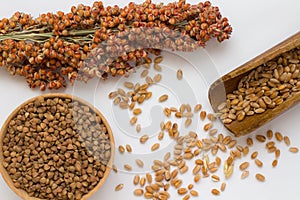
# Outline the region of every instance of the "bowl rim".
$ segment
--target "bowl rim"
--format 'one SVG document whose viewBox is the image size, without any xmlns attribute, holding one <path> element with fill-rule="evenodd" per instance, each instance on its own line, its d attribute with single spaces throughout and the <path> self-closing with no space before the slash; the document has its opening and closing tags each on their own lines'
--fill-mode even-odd
<svg viewBox="0 0 300 200">
<path fill-rule="evenodd" d="M 99 189 L 100 189 L 105 182 L 111 170 L 114 158 L 114 145 L 115 143 L 111 127 L 110 126 L 106 119 L 100 111 L 94 106 L 90 103 L 76 96 L 70 94 L 58 93 L 51 93 L 47 94 L 44 94 L 30 98 L 21 104 L 12 111 L 4 122 L 1 128 L 0 133 L 0 173 L 6 183 L 10 188 L 14 192 L 20 197 L 25 200 L 42 200 L 39 198 L 29 196 L 27 192 L 21 189 L 17 189 L 14 185 L 12 180 L 8 173 L 2 164 L 4 160 L 3 151 L 3 139 L 6 133 L 7 128 L 10 122 L 24 106 L 28 104 L 33 102 L 39 98 L 50 99 L 56 98 L 71 99 L 79 102 L 87 106 L 91 109 L 100 117 L 102 122 L 106 127 L 109 138 L 111 145 L 111 152 L 110 159 L 107 165 L 106 164 L 106 169 L 103 176 L 95 187 L 86 194 L 82 196 L 81 200 L 86 200 L 92 196 Z"/>
</svg>

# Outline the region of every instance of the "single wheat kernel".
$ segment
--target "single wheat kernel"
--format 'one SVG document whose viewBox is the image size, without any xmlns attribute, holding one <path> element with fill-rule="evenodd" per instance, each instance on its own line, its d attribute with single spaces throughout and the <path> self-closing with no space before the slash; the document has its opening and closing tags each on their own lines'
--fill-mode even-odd
<svg viewBox="0 0 300 200">
<path fill-rule="evenodd" d="M 156 71 L 160 71 L 158 72 L 162 71 L 162 67 L 160 65 L 156 63 L 156 65 L 155 63 L 153 67 Z"/>
<path fill-rule="evenodd" d="M 144 187 L 144 186 L 146 182 L 146 178 L 145 177 L 141 177 L 140 180 L 140 186 L 143 187 Z"/>
<path fill-rule="evenodd" d="M 125 152 L 125 148 L 121 145 L 119 145 L 118 149 L 120 153 L 124 153 Z"/>
<path fill-rule="evenodd" d="M 217 120 L 216 119 L 215 115 L 211 113 L 207 114 L 207 116 L 208 120 L 213 121 Z"/>
<path fill-rule="evenodd" d="M 158 135 L 158 140 L 162 140 L 164 137 L 164 131 L 160 131 L 160 133 Z"/>
<path fill-rule="evenodd" d="M 239 152 L 243 152 L 244 148 L 240 145 L 237 145 L 236 148 Z"/>
<path fill-rule="evenodd" d="M 195 175 L 199 173 L 201 169 L 201 165 L 195 165 L 195 167 L 193 169 L 193 174 Z"/>
<path fill-rule="evenodd" d="M 225 124 L 228 124 L 232 122 L 232 119 L 227 118 L 221 121 Z"/>
<path fill-rule="evenodd" d="M 128 103 L 129 102 L 129 98 L 127 96 L 123 96 L 121 99 L 123 100 L 121 101 Z"/>
<path fill-rule="evenodd" d="M 115 99 L 113 98 L 117 97 L 118 94 L 117 91 L 112 91 L 114 92 L 110 92 L 108 96 L 110 99 Z"/>
<path fill-rule="evenodd" d="M 200 111 L 202 109 L 202 105 L 200 104 L 196 104 L 194 108 L 194 112 L 196 113 Z"/>
<path fill-rule="evenodd" d="M 228 145 L 228 148 L 232 148 L 236 145 L 237 141 L 236 140 L 232 140 L 228 143 L 227 147 Z"/>
<path fill-rule="evenodd" d="M 137 124 L 136 127 L 136 132 L 139 133 L 140 133 L 141 129 L 141 124 Z"/>
<path fill-rule="evenodd" d="M 280 149 L 276 149 L 275 153 L 275 157 L 278 158 L 280 157 Z"/>
<path fill-rule="evenodd" d="M 192 196 L 197 197 L 199 195 L 197 191 L 195 190 L 191 190 L 190 193 Z"/>
<path fill-rule="evenodd" d="M 182 184 L 182 180 L 180 179 L 176 179 L 172 180 L 173 182 L 172 186 L 173 185 L 177 190 Z"/>
<path fill-rule="evenodd" d="M 255 159 L 255 163 L 258 167 L 262 167 L 263 166 L 263 162 L 258 159 Z"/>
<path fill-rule="evenodd" d="M 183 154 L 183 158 L 186 160 L 189 160 L 193 158 L 194 156 L 192 153 L 188 152 Z"/>
<path fill-rule="evenodd" d="M 181 104 L 179 108 L 179 112 L 182 113 L 184 113 L 186 109 L 186 104 Z"/>
<path fill-rule="evenodd" d="M 145 143 L 148 141 L 149 137 L 146 133 L 145 135 L 141 136 L 140 139 L 140 143 L 144 144 Z"/>
<path fill-rule="evenodd" d="M 177 78 L 178 80 L 182 80 L 183 76 L 183 71 L 180 69 L 178 69 L 177 72 Z"/>
<path fill-rule="evenodd" d="M 258 173 L 255 175 L 255 176 L 258 181 L 264 182 L 265 180 L 265 178 L 262 174 Z"/>
<path fill-rule="evenodd" d="M 210 122 L 210 123 L 205 124 L 203 128 L 204 131 L 208 131 L 209 130 L 213 127 L 213 123 Z"/>
<path fill-rule="evenodd" d="M 142 196 L 144 192 L 143 189 L 135 189 L 134 191 L 134 195 L 138 196 Z"/>
<path fill-rule="evenodd" d="M 129 106 L 129 109 L 132 110 L 135 106 L 135 102 L 131 102 Z"/>
<path fill-rule="evenodd" d="M 272 147 L 268 148 L 268 153 L 272 153 L 276 151 L 277 148 L 274 146 L 270 146 Z"/>
<path fill-rule="evenodd" d="M 129 121 L 131 125 L 133 125 L 137 122 L 137 118 L 138 117 L 134 116 L 129 120 L 131 121 Z"/>
<path fill-rule="evenodd" d="M 191 125 L 192 121 L 192 119 L 191 118 L 187 118 L 185 121 L 185 127 L 189 127 Z"/>
<path fill-rule="evenodd" d="M 156 143 L 151 146 L 151 151 L 156 151 L 158 148 L 159 150 L 160 144 L 158 143 Z"/>
<path fill-rule="evenodd" d="M 256 109 L 253 111 L 258 114 L 260 114 L 266 111 L 264 110 L 266 109 L 260 108 Z"/>
<path fill-rule="evenodd" d="M 278 163 L 278 160 L 274 159 L 276 160 L 273 160 L 272 165 L 274 167 L 276 167 Z"/>
<path fill-rule="evenodd" d="M 160 82 L 162 78 L 162 75 L 160 74 L 156 74 L 153 78 L 153 82 L 156 83 Z"/>
<path fill-rule="evenodd" d="M 215 182 L 219 182 L 220 181 L 220 177 L 214 174 L 214 175 L 211 176 L 212 181 Z"/>
<path fill-rule="evenodd" d="M 136 185 L 138 184 L 140 180 L 140 176 L 139 175 L 135 175 L 133 180 L 133 184 Z"/>
<path fill-rule="evenodd" d="M 251 154 L 251 159 L 256 159 L 257 155 L 258 157 L 258 152 L 256 151 Z"/>
<path fill-rule="evenodd" d="M 131 145 L 127 144 L 126 143 L 125 147 L 127 151 L 127 152 L 131 153 L 132 152 L 132 148 Z"/>
<path fill-rule="evenodd" d="M 182 113 L 180 112 L 176 112 L 175 115 L 176 118 L 182 118 Z"/>
<path fill-rule="evenodd" d="M 167 130 L 171 129 L 172 123 L 173 122 L 169 121 L 165 123 L 164 129 Z"/>
<path fill-rule="evenodd" d="M 185 188 L 179 188 L 177 191 L 177 192 L 179 195 L 183 195 L 187 193 L 189 191 Z"/>
<path fill-rule="evenodd" d="M 220 191 L 217 189 L 212 189 L 211 192 L 213 195 L 220 195 Z"/>
<path fill-rule="evenodd" d="M 116 174 L 118 171 L 118 170 L 115 164 L 113 164 L 112 167 L 113 170 Z"/>
<path fill-rule="evenodd" d="M 247 156 L 249 152 L 249 147 L 247 146 L 245 146 L 243 150 L 243 156 Z"/>
<path fill-rule="evenodd" d="M 121 101 L 121 97 L 116 97 L 113 102 L 114 105 L 118 105 Z"/>
<path fill-rule="evenodd" d="M 262 135 L 256 135 L 256 140 L 263 143 L 264 142 L 266 141 L 266 137 Z"/>
<path fill-rule="evenodd" d="M 201 176 L 202 175 L 198 174 L 194 176 L 194 182 L 197 183 L 200 181 L 201 177 Z"/>
<path fill-rule="evenodd" d="M 267 137 L 270 141 L 273 137 L 273 131 L 271 130 L 267 130 L 267 134 L 266 132 L 267 136 Z"/>
<path fill-rule="evenodd" d="M 161 167 L 163 166 L 163 162 L 159 160 L 155 160 L 154 159 L 153 164 L 157 165 Z"/>
<path fill-rule="evenodd" d="M 200 114 L 200 119 L 203 121 L 206 117 L 206 111 L 201 111 Z"/>
<path fill-rule="evenodd" d="M 165 128 L 165 124 L 164 121 L 161 121 L 160 124 L 160 128 L 162 132 Z"/>
<path fill-rule="evenodd" d="M 163 57 L 161 56 L 159 56 L 155 58 L 154 61 L 155 64 L 161 63 L 163 61 Z"/>
<path fill-rule="evenodd" d="M 285 144 L 288 146 L 290 146 L 291 143 L 289 137 L 288 136 L 284 136 L 283 141 L 284 139 Z"/>
<path fill-rule="evenodd" d="M 239 112 L 237 116 L 237 120 L 240 121 L 244 120 L 244 119 L 246 115 L 247 114 L 243 111 Z"/>
<path fill-rule="evenodd" d="M 118 93 L 118 94 L 122 96 L 126 96 L 126 92 L 122 89 L 120 88 L 119 87 L 117 91 Z"/>
<path fill-rule="evenodd" d="M 209 172 L 212 173 L 214 173 L 218 171 L 219 167 L 211 167 L 213 168 L 209 168 Z"/>
<path fill-rule="evenodd" d="M 189 104 L 185 104 L 185 108 L 187 112 L 191 112 L 192 110 L 191 105 Z"/>
<path fill-rule="evenodd" d="M 170 117 L 171 116 L 171 112 L 169 108 L 164 108 L 164 111 L 163 109 L 164 114 L 166 117 Z"/>
<path fill-rule="evenodd" d="M 146 70 L 143 70 L 140 76 L 143 78 L 144 78 L 149 74 L 149 70 L 145 69 Z"/>
<path fill-rule="evenodd" d="M 229 136 L 223 137 L 223 139 L 222 143 L 226 145 L 228 145 L 232 140 L 231 136 L 227 135 Z"/>
<path fill-rule="evenodd" d="M 175 107 L 170 107 L 171 112 L 177 112 L 179 110 Z"/>
<path fill-rule="evenodd" d="M 145 96 L 145 100 L 146 98 L 147 100 L 151 98 L 152 96 L 152 92 L 147 92 Z"/>
<path fill-rule="evenodd" d="M 124 167 L 125 170 L 130 171 L 132 170 L 132 168 L 129 164 L 125 164 Z"/>
<path fill-rule="evenodd" d="M 293 153 L 298 153 L 299 149 L 296 147 L 291 147 L 290 146 L 289 151 Z"/>
<path fill-rule="evenodd" d="M 221 158 L 217 156 L 215 159 L 215 162 L 218 167 L 221 165 Z"/>
<path fill-rule="evenodd" d="M 190 184 L 186 187 L 190 190 L 193 189 L 194 185 L 192 184 Z"/>
<path fill-rule="evenodd" d="M 244 179 L 248 177 L 249 176 L 249 172 L 250 171 L 246 170 L 244 171 L 243 171 L 241 175 L 241 179 Z"/>
<path fill-rule="evenodd" d="M 227 183 L 223 182 L 220 187 L 220 189 L 223 193 L 224 192 L 226 188 L 226 184 Z"/>
<path fill-rule="evenodd" d="M 216 129 L 213 129 L 209 130 L 209 135 L 213 136 L 214 135 L 216 134 L 218 130 Z"/>
<path fill-rule="evenodd" d="M 153 179 L 151 174 L 150 173 L 146 173 L 146 179 L 149 184 L 153 183 L 152 182 L 152 178 Z"/>
<path fill-rule="evenodd" d="M 187 172 L 189 168 L 188 167 L 186 164 L 185 167 L 184 165 L 181 169 L 180 167 L 180 170 L 179 170 L 181 174 L 183 174 Z"/>
<path fill-rule="evenodd" d="M 164 102 L 168 99 L 168 95 L 167 94 L 163 94 L 165 95 L 160 96 L 158 100 L 160 101 L 158 102 Z"/>
<path fill-rule="evenodd" d="M 163 160 L 166 161 L 168 161 L 170 159 L 171 155 L 170 151 L 169 153 L 168 151 L 164 156 Z"/>
<path fill-rule="evenodd" d="M 129 89 L 133 89 L 134 88 L 134 84 L 131 82 L 124 82 L 124 86 Z"/>
<path fill-rule="evenodd" d="M 281 133 L 279 132 L 275 132 L 275 137 L 277 141 L 281 142 L 283 139 L 283 137 Z"/>
<path fill-rule="evenodd" d="M 268 142 L 266 144 L 266 148 L 269 149 L 275 146 L 275 142 L 273 141 Z"/>
<path fill-rule="evenodd" d="M 239 170 L 243 170 L 242 171 L 248 168 L 249 166 L 249 162 L 242 162 L 244 163 L 240 164 L 239 168 L 241 169 Z"/>
<path fill-rule="evenodd" d="M 248 146 L 251 146 L 249 147 L 253 146 L 253 139 L 251 138 L 247 138 L 247 142 L 246 140 Z"/>
<path fill-rule="evenodd" d="M 134 115 L 138 115 L 142 113 L 142 109 L 140 108 L 135 108 L 134 110 L 133 108 L 133 113 Z"/>
<path fill-rule="evenodd" d="M 119 191 L 123 189 L 124 185 L 125 184 L 120 183 L 122 184 L 118 184 L 115 188 L 115 191 Z"/>
<path fill-rule="evenodd" d="M 164 196 L 165 197 L 160 199 L 164 200 L 167 200 L 170 196 L 170 195 L 167 191 L 169 186 L 168 186 L 167 185 L 169 184 L 165 184 L 165 185 L 160 186 L 165 189 L 163 190 L 165 191 L 160 191 L 160 195 Z M 165 186 L 166 186 L 167 186 L 166 188 Z"/>
<path fill-rule="evenodd" d="M 165 175 L 165 180 L 168 181 L 170 181 L 171 177 L 171 174 L 169 170 L 166 170 L 165 173 L 164 177 Z"/>
<path fill-rule="evenodd" d="M 152 60 L 150 58 L 145 60 L 147 61 L 141 65 L 143 68 L 149 69 L 150 67 L 151 62 L 152 64 Z"/>
<path fill-rule="evenodd" d="M 136 159 L 136 163 L 139 167 L 143 167 L 144 165 L 143 161 L 140 159 Z"/>
<path fill-rule="evenodd" d="M 182 200 L 189 200 L 190 199 L 190 195 L 188 194 L 186 194 L 183 198 Z"/>
<path fill-rule="evenodd" d="M 179 172 L 178 169 L 174 169 L 171 173 L 171 179 L 175 179 L 177 176 Z"/>
<path fill-rule="evenodd" d="M 152 199 L 153 198 L 153 194 L 148 192 L 146 192 L 145 194 L 144 192 L 144 197 L 147 199 Z"/>
<path fill-rule="evenodd" d="M 193 113 L 191 112 L 185 112 L 184 114 L 183 112 L 183 117 L 190 118 L 194 117 L 193 116 Z"/>
</svg>

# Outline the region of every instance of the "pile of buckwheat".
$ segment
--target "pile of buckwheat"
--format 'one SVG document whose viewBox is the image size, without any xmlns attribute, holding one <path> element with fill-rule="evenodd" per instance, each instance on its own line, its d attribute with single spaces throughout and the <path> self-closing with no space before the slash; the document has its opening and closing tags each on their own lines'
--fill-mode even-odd
<svg viewBox="0 0 300 200">
<path fill-rule="evenodd" d="M 32 197 L 43 199 L 80 199 L 90 191 L 94 189 L 103 177 L 106 171 L 112 155 L 112 148 L 107 127 L 99 116 L 88 106 L 82 104 L 79 101 L 67 98 L 45 98 L 41 97 L 33 102 L 27 104 L 19 110 L 17 114 L 10 121 L 3 139 L 3 146 L 2 148 L 4 160 L 2 164 L 6 170 L 14 185 L 18 189 L 25 190 Z"/>
</svg>

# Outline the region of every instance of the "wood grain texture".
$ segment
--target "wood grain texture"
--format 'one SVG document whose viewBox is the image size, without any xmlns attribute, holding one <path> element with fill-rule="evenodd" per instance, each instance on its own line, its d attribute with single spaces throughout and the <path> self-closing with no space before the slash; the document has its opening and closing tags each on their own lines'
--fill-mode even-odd
<svg viewBox="0 0 300 200">
<path fill-rule="evenodd" d="M 104 183 L 109 175 L 113 162 L 114 156 L 114 139 L 112 131 L 107 121 L 104 117 L 100 111 L 99 111 L 92 105 L 86 101 L 75 96 L 74 96 L 67 94 L 56 93 L 52 93 L 50 94 L 46 94 L 32 98 L 23 103 L 14 110 L 9 116 L 4 123 L 1 129 L 0 134 L 0 172 L 3 178 L 9 187 L 19 196 L 23 199 L 26 200 L 41 200 L 38 198 L 31 197 L 23 190 L 19 189 L 15 188 L 15 187 L 9 175 L 3 165 L 4 158 L 2 148 L 3 150 L 3 139 L 10 121 L 15 117 L 21 108 L 22 108 L 29 103 L 33 102 L 37 99 L 41 97 L 44 97 L 44 99 L 51 99 L 57 97 L 64 99 L 71 99 L 75 101 L 77 101 L 91 108 L 102 120 L 107 129 L 107 132 L 110 138 L 110 142 L 112 147 L 111 150 L 111 157 L 104 174 L 103 177 L 95 187 L 95 188 L 81 198 L 81 200 L 86 200 L 92 196 Z"/>
<path fill-rule="evenodd" d="M 300 46 L 300 31 L 294 35 L 290 37 L 282 42 L 256 57 L 244 64 L 230 72 L 214 82 L 210 87 L 208 95 L 210 103 L 214 111 L 218 113 L 217 106 L 222 102 L 226 101 L 226 95 L 237 89 L 237 86 L 241 78 L 247 75 L 254 69 L 278 56 L 283 53 L 291 50 L 296 47 Z M 267 109 L 264 113 L 260 114 L 256 114 L 252 116 L 247 116 L 244 120 L 239 122 L 235 121 L 229 124 L 224 124 L 224 126 L 236 136 L 248 134 L 266 123 L 270 121 L 282 113 L 290 108 L 298 102 L 300 98 L 300 93 L 298 93 L 293 96 L 289 98 L 284 102 L 281 105 L 277 106 L 273 109 Z"/>
</svg>

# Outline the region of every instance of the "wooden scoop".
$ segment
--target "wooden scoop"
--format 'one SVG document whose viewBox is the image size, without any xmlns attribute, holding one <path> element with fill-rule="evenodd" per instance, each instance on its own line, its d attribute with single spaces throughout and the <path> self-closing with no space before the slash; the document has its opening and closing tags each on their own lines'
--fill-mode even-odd
<svg viewBox="0 0 300 200">
<path fill-rule="evenodd" d="M 283 53 L 291 50 L 300 45 L 300 32 L 299 32 L 284 41 L 275 46 L 258 56 L 232 71 L 217 80 L 210 86 L 208 95 L 210 103 L 214 111 L 218 112 L 217 108 L 222 102 L 226 101 L 226 95 L 237 89 L 238 84 L 242 77 L 248 75 L 251 71 L 264 63 L 269 61 Z M 290 108 L 300 100 L 300 92 L 288 98 L 288 99 L 281 104 L 272 109 L 267 109 L 264 113 L 260 114 L 255 114 L 251 116 L 246 116 L 243 121 L 239 121 L 235 120 L 229 124 L 224 124 L 224 126 L 236 136 L 239 136 L 247 134 L 268 122 L 285 111 Z"/>
</svg>

